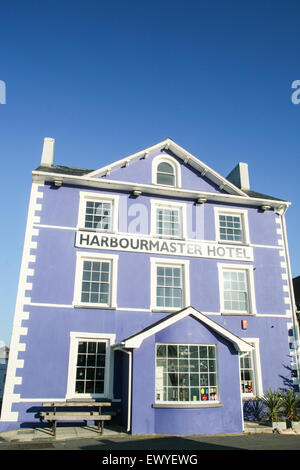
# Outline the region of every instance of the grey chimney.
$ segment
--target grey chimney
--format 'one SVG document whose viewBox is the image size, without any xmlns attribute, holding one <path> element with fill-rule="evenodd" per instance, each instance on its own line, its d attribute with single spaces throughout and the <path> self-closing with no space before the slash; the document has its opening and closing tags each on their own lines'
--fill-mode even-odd
<svg viewBox="0 0 300 470">
<path fill-rule="evenodd" d="M 248 165 L 247 163 L 239 162 L 236 166 L 229 174 L 226 178 L 228 180 L 234 184 L 236 186 L 243 190 L 250 190 L 249 175 L 248 169 Z"/>
</svg>

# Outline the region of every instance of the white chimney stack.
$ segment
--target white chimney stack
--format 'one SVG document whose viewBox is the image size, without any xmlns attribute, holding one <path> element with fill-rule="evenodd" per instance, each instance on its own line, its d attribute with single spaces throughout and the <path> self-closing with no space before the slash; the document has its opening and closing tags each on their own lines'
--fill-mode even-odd
<svg viewBox="0 0 300 470">
<path fill-rule="evenodd" d="M 248 169 L 248 165 L 247 163 L 239 162 L 226 178 L 238 187 L 243 190 L 250 190 L 249 174 Z"/>
<path fill-rule="evenodd" d="M 54 155 L 54 147 L 55 139 L 47 137 L 44 140 L 43 149 L 41 159 L 41 166 L 49 166 L 53 165 Z"/>
</svg>

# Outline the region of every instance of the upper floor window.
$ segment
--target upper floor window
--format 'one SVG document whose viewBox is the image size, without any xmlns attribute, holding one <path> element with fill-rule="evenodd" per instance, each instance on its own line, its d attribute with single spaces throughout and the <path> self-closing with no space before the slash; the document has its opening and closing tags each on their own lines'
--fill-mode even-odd
<svg viewBox="0 0 300 470">
<path fill-rule="evenodd" d="M 104 254 L 88 254 L 80 252 L 77 252 L 77 258 L 74 293 L 74 304 L 75 306 L 103 308 L 116 308 L 117 274 L 117 269 L 118 255 Z"/>
<path fill-rule="evenodd" d="M 153 161 L 153 176 L 152 180 L 154 184 L 157 184 L 167 186 L 180 187 L 181 185 L 180 170 L 180 166 L 178 162 L 174 158 L 167 156 L 161 157 L 163 156 L 157 156 Z"/>
<path fill-rule="evenodd" d="M 253 266 L 245 265 L 236 265 L 224 264 L 218 263 L 219 272 L 221 312 L 231 314 L 256 314 L 256 309 L 254 289 Z"/>
<path fill-rule="evenodd" d="M 189 279 L 189 261 L 185 260 L 168 260 L 157 258 L 151 258 L 151 309 L 155 311 L 176 311 L 190 304 Z"/>
<path fill-rule="evenodd" d="M 78 221 L 78 229 L 86 229 L 102 231 L 108 231 L 113 232 L 117 231 L 118 215 L 118 196 L 113 195 L 85 192 L 80 192 L 80 199 Z"/>
<path fill-rule="evenodd" d="M 240 210 L 236 209 L 232 209 L 228 210 L 220 208 L 215 208 L 216 235 L 217 241 L 221 242 L 232 243 L 242 243 L 247 244 L 251 241 L 249 239 L 248 216 L 247 211 Z"/>
<path fill-rule="evenodd" d="M 174 186 L 175 184 L 175 171 L 173 166 L 169 163 L 165 162 L 162 162 L 158 165 L 157 170 L 157 183 L 160 184 Z"/>
<path fill-rule="evenodd" d="M 186 205 L 183 203 L 179 203 L 171 201 L 156 200 L 152 199 L 151 202 L 151 235 L 156 236 L 170 238 L 186 238 Z"/>
</svg>

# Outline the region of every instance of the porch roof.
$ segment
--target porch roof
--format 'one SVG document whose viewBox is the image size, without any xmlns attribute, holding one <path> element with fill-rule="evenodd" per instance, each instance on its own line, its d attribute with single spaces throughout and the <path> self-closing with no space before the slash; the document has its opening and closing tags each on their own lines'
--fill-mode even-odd
<svg viewBox="0 0 300 470">
<path fill-rule="evenodd" d="M 243 339 L 226 329 L 193 307 L 191 306 L 185 308 L 166 316 L 166 317 L 152 324 L 131 336 L 126 338 L 114 346 L 114 348 L 120 347 L 128 349 L 132 349 L 139 348 L 145 339 L 172 325 L 178 321 L 190 315 L 194 317 L 202 323 L 232 343 L 238 352 L 243 352 L 252 351 L 253 347 Z"/>
</svg>

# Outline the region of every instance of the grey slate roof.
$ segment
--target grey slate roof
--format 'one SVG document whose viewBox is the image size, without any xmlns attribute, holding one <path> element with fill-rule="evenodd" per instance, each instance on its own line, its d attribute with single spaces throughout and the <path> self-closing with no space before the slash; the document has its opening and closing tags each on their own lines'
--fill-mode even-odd
<svg viewBox="0 0 300 470">
<path fill-rule="evenodd" d="M 49 166 L 40 166 L 34 170 L 37 171 L 48 172 L 52 173 L 69 175 L 78 176 L 82 176 L 92 172 L 95 170 L 70 167 L 57 165 L 53 165 Z"/>
<path fill-rule="evenodd" d="M 288 202 L 287 201 L 268 195 L 250 190 L 247 190 L 243 189 L 243 192 L 247 194 L 249 197 L 256 198 L 268 199 L 272 200 L 276 200 L 284 202 Z"/>
</svg>

